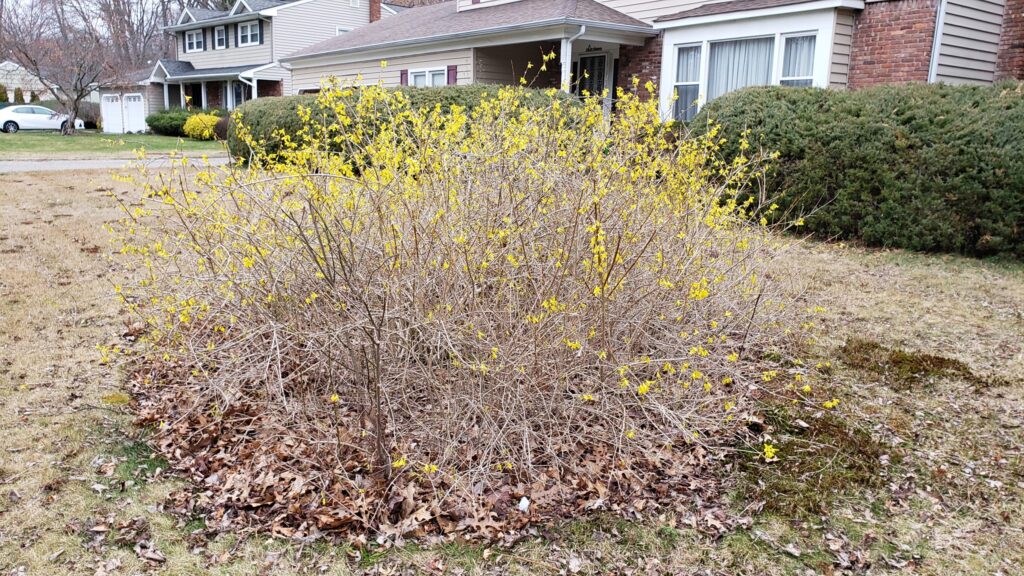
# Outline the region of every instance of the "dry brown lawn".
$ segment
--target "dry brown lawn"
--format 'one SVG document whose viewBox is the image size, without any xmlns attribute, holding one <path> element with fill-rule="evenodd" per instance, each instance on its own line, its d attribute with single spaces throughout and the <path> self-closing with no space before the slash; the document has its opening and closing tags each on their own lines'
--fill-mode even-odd
<svg viewBox="0 0 1024 576">
<path fill-rule="evenodd" d="M 835 367 L 832 395 L 843 400 L 835 414 L 810 414 L 808 430 L 777 430 L 781 461 L 766 470 L 739 463 L 733 479 L 738 510 L 748 503 L 763 509 L 752 526 L 711 542 L 666 516 L 630 522 L 616 517 L 593 517 L 539 530 L 536 538 L 506 550 L 466 544 L 411 545 L 399 550 L 355 549 L 347 545 L 273 540 L 256 533 L 218 534 L 201 519 L 164 513 L 164 501 L 179 485 L 145 446 L 145 432 L 134 428 L 124 406 L 123 375 L 114 367 L 101 365 L 97 346 L 123 343 L 124 326 L 113 294 L 111 250 L 101 225 L 117 216 L 111 191 L 130 204 L 138 194 L 104 173 L 4 175 L 0 194 L 0 575 L 207 574 L 499 573 L 776 574 L 831 573 L 1024 574 L 1024 267 L 1012 265 L 811 243 L 790 256 L 794 284 L 807 288 L 807 300 L 828 308 L 815 357 Z M 144 562 L 135 546 L 146 540 L 165 560 Z"/>
</svg>

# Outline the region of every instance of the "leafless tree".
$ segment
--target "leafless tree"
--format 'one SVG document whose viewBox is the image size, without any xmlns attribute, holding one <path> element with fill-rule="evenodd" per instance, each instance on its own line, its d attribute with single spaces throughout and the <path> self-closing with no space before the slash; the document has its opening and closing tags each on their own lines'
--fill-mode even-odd
<svg viewBox="0 0 1024 576">
<path fill-rule="evenodd" d="M 123 59 L 122 52 L 114 48 L 112 39 L 99 28 L 93 20 L 83 18 L 59 0 L 24 0 L 13 2 L 8 1 L 0 20 L 1 32 L 12 60 L 16 62 L 37 78 L 57 99 L 68 116 L 63 128 L 65 134 L 72 134 L 83 103 L 96 90 L 124 82 L 132 63 Z"/>
</svg>

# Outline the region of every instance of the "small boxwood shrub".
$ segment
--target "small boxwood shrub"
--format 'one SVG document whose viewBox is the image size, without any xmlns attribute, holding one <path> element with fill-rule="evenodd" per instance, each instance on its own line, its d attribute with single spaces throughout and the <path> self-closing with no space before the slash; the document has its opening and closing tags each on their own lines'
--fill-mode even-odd
<svg viewBox="0 0 1024 576">
<path fill-rule="evenodd" d="M 19 104 L 23 104 L 26 102 L 24 96 L 23 90 L 19 87 L 16 87 L 14 91 L 14 103 Z"/>
<path fill-rule="evenodd" d="M 187 119 L 184 125 L 183 130 L 186 136 L 195 140 L 213 140 L 215 137 L 215 126 L 220 119 L 219 117 L 213 114 L 203 113 L 194 114 Z"/>
<path fill-rule="evenodd" d="M 238 112 L 248 130 L 256 140 L 267 143 L 264 152 L 272 152 L 278 147 L 279 130 L 286 134 L 296 134 L 304 124 L 299 115 L 299 108 L 307 108 L 313 110 L 313 116 L 323 122 L 331 122 L 335 113 L 323 109 L 318 103 L 317 94 L 285 97 L 262 98 L 247 102 L 238 108 Z M 501 87 L 494 85 L 476 84 L 463 86 L 450 86 L 435 88 L 423 88 L 405 87 L 393 89 L 408 97 L 411 109 L 430 109 L 440 105 L 442 111 L 447 112 L 454 106 L 460 106 L 471 111 L 487 96 L 493 97 Z M 226 130 L 229 149 L 234 156 L 247 156 L 251 152 L 239 140 L 230 127 Z M 537 105 L 549 100 L 542 89 L 526 89 L 525 99 Z"/>
<path fill-rule="evenodd" d="M 221 115 L 221 111 L 217 110 L 187 109 L 170 109 L 152 113 L 146 119 L 147 124 L 152 132 L 162 135 L 181 137 L 186 137 L 185 124 L 191 116 L 199 114 L 205 114 L 217 116 Z"/>
<path fill-rule="evenodd" d="M 150 115 L 146 119 L 147 124 L 152 132 L 160 135 L 181 137 L 185 136 L 184 129 L 185 123 L 192 114 L 192 112 L 182 109 L 170 109 L 156 112 Z"/>
<path fill-rule="evenodd" d="M 953 252 L 982 256 L 1002 253 L 1024 256 L 1024 124 L 1024 88 L 1017 83 L 988 87 L 915 84 L 874 88 L 851 92 L 813 89 L 757 88 L 739 91 L 711 102 L 690 125 L 698 134 L 717 122 L 728 140 L 726 154 L 737 152 L 734 136 L 749 129 L 751 141 L 779 153 L 779 160 L 767 178 L 770 190 L 783 196 L 781 214 L 792 219 L 804 215 L 807 229 L 824 238 L 859 239 L 870 245 L 925 251 Z"/>
</svg>

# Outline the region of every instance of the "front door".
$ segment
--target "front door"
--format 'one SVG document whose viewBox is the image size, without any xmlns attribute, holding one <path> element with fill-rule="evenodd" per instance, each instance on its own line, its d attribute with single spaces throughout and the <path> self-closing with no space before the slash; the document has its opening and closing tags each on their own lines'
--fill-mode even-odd
<svg viewBox="0 0 1024 576">
<path fill-rule="evenodd" d="M 580 95 L 600 96 L 606 87 L 605 83 L 606 79 L 606 56 L 602 54 L 598 55 L 581 56 L 579 62 L 579 69 L 578 88 Z"/>
</svg>

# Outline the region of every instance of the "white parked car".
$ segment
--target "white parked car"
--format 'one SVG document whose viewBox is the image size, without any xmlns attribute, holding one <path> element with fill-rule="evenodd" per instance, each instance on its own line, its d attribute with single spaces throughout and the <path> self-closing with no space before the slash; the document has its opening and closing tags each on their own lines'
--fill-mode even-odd
<svg viewBox="0 0 1024 576">
<path fill-rule="evenodd" d="M 68 119 L 67 115 L 56 112 L 48 108 L 32 104 L 15 105 L 0 109 L 0 130 L 7 133 L 14 133 L 20 130 L 62 130 Z M 84 120 L 76 119 L 75 123 L 76 129 L 84 129 Z"/>
</svg>

